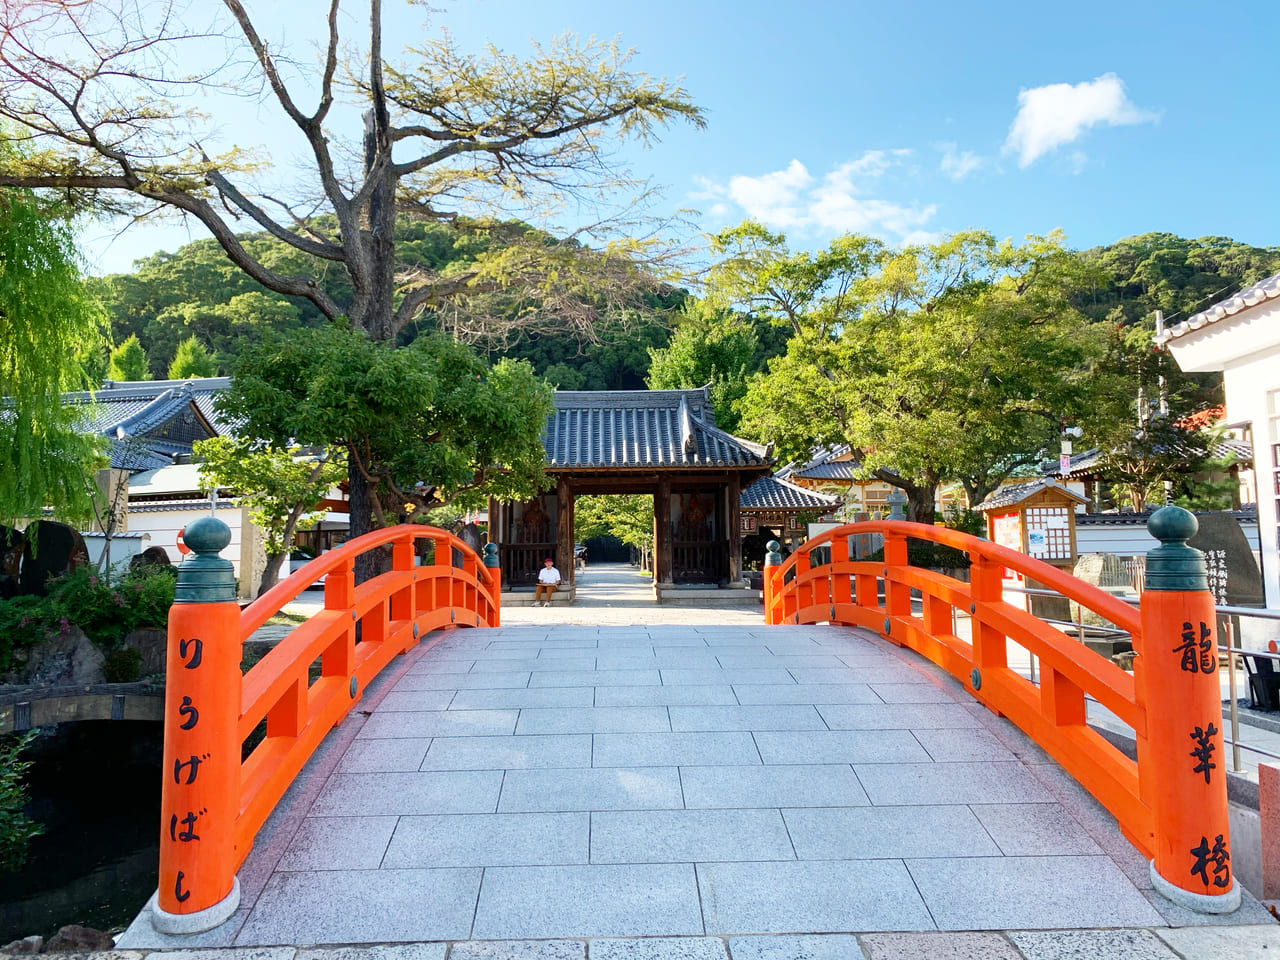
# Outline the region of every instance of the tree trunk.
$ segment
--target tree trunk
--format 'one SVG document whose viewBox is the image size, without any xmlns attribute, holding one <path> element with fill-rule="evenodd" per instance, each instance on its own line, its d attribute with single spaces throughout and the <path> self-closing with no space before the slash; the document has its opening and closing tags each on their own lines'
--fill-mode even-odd
<svg viewBox="0 0 1280 960">
<path fill-rule="evenodd" d="M 935 523 L 935 511 L 937 484 L 913 485 L 909 488 L 904 488 L 908 498 L 906 510 L 906 516 L 909 521 L 931 525 Z"/>
<path fill-rule="evenodd" d="M 348 538 L 353 539 L 373 530 L 372 515 L 372 498 L 374 493 L 355 460 L 352 456 L 349 460 L 348 482 L 349 486 L 349 529 Z M 357 584 L 364 582 L 377 574 L 377 566 L 372 555 L 367 553 L 355 558 L 355 576 Z"/>
<path fill-rule="evenodd" d="M 282 564 L 289 554 L 287 551 L 267 556 L 267 561 L 261 577 L 256 596 L 260 596 L 273 586 L 277 581 Z"/>
</svg>

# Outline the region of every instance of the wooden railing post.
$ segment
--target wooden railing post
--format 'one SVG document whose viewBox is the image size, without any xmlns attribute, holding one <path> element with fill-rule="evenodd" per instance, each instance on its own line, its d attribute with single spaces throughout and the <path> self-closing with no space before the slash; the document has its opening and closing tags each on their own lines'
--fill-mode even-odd
<svg viewBox="0 0 1280 960">
<path fill-rule="evenodd" d="M 170 934 L 192 934 L 215 928 L 233 914 L 241 900 L 236 870 L 235 832 L 240 800 L 241 746 L 237 736 L 240 705 L 240 615 L 232 563 L 217 556 L 230 542 L 231 532 L 224 522 L 207 516 L 185 527 L 184 542 L 194 551 L 179 567 L 174 603 L 169 612 L 166 669 L 164 751 L 159 878 L 158 891 L 152 903 L 152 923 L 157 930 Z"/>
<path fill-rule="evenodd" d="M 830 543 L 831 555 L 831 590 L 830 601 L 833 606 L 837 604 L 848 604 L 852 602 L 852 583 L 849 574 L 837 572 L 837 566 L 847 563 L 849 559 L 849 538 L 845 536 L 834 536 Z"/>
<path fill-rule="evenodd" d="M 775 603 L 782 588 L 782 560 L 779 541 L 771 540 L 766 545 L 767 552 L 765 557 L 763 583 L 765 615 L 766 625 L 777 625 L 781 623 L 781 606 L 775 607 Z"/>
<path fill-rule="evenodd" d="M 485 544 L 484 549 L 483 563 L 490 580 L 490 590 L 493 601 L 490 625 L 494 627 L 500 626 L 501 616 L 501 574 L 497 543 L 490 542 Z"/>
<path fill-rule="evenodd" d="M 894 567 L 906 567 L 908 563 L 908 549 L 905 535 L 890 531 L 884 534 L 883 556 L 886 569 L 885 582 L 885 609 L 886 615 L 885 634 L 898 643 L 900 639 L 893 636 L 891 628 L 891 617 L 909 617 L 911 613 L 910 587 L 905 583 L 895 579 L 888 571 Z"/>
<path fill-rule="evenodd" d="M 1176 904 L 1201 912 L 1227 913 L 1240 906 L 1240 890 L 1234 879 L 1230 856 L 1226 772 L 1223 760 L 1223 730 L 1214 602 L 1208 587 L 1203 553 L 1185 545 L 1199 527 L 1195 517 L 1183 508 L 1168 506 L 1157 511 L 1148 522 L 1148 530 L 1162 545 L 1147 553 L 1145 588 L 1141 596 L 1142 631 L 1134 666 L 1139 702 L 1146 702 L 1147 736 L 1138 740 L 1139 778 L 1152 778 L 1156 852 L 1150 870 L 1154 889 Z"/>
</svg>

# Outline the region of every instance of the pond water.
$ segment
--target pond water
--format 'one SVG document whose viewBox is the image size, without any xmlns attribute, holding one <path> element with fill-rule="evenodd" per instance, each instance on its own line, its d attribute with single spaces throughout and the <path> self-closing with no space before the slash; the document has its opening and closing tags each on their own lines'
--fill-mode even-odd
<svg viewBox="0 0 1280 960">
<path fill-rule="evenodd" d="M 156 888 L 163 727 L 159 723 L 135 721 L 91 721 L 63 724 L 43 732 L 24 754 L 35 762 L 27 776 L 30 800 L 26 812 L 45 827 L 45 833 L 31 841 L 26 864 L 16 872 L 0 875 L 0 944 L 29 935 L 51 936 L 62 926 L 74 923 L 112 932 L 127 926 Z"/>
</svg>

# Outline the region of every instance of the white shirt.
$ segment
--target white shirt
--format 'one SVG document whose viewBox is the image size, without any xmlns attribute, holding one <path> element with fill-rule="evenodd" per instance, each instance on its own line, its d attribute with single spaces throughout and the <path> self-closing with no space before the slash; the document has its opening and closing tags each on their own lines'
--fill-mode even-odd
<svg viewBox="0 0 1280 960">
<path fill-rule="evenodd" d="M 540 571 L 538 577 L 538 582 L 546 584 L 557 584 L 561 579 L 558 569 L 554 566 L 548 567 L 544 566 Z"/>
</svg>

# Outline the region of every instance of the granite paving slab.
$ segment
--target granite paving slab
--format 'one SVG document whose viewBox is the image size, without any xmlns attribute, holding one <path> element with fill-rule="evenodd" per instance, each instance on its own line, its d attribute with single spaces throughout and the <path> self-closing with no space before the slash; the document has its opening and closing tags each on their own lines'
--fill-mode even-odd
<svg viewBox="0 0 1280 960">
<path fill-rule="evenodd" d="M 776 766 L 684 766 L 679 770 L 686 809 L 829 806 L 858 806 L 870 804 L 860 783 L 849 764 L 812 765 L 789 764 Z"/>
<path fill-rule="evenodd" d="M 596 812 L 591 815 L 591 863 L 652 863 L 677 862 L 793 860 L 796 855 L 779 810 L 752 809 L 748 810 L 689 810 Z"/>
<path fill-rule="evenodd" d="M 879 703 L 883 702 L 866 683 L 798 684 L 789 682 L 774 684 L 734 684 L 733 689 L 740 704 L 811 704 Z"/>
<path fill-rule="evenodd" d="M 1049 857 L 999 857 L 907 860 L 907 868 L 939 929 L 966 930 L 1029 928 L 1131 927 L 1161 925 L 1161 917 L 1112 862 L 1104 856 L 1057 856 Z"/>
<path fill-rule="evenodd" d="M 404 738 L 506 734 L 513 733 L 519 716 L 517 710 L 490 710 L 452 711 L 431 711 L 375 713 L 357 735 L 357 739 Z"/>
<path fill-rule="evenodd" d="M 495 809 L 502 784 L 502 770 L 419 772 L 400 772 L 334 775 L 325 785 L 310 810 L 311 816 L 361 816 L 488 812 Z"/>
<path fill-rule="evenodd" d="M 311 817 L 303 822 L 275 869 L 283 871 L 376 869 L 380 867 L 398 818 L 394 816 L 365 817 Z"/>
<path fill-rule="evenodd" d="M 1059 803 L 1044 804 L 1001 804 L 991 805 L 973 804 L 970 808 L 1006 856 L 1078 855 L 1095 855 L 1103 852 L 1078 822 L 1074 820 Z"/>
<path fill-rule="evenodd" d="M 594 736 L 593 767 L 609 767 L 674 766 L 718 763 L 749 764 L 761 762 L 754 740 L 749 732 L 726 732 L 686 733 L 598 734 Z"/>
<path fill-rule="evenodd" d="M 495 689 L 458 689 L 449 706 L 450 710 L 518 709 L 542 707 L 589 707 L 593 705 L 594 695 L 591 687 L 534 687 Z"/>
<path fill-rule="evenodd" d="M 873 804 L 882 805 L 902 804 L 919 805 L 950 803 L 1033 803 L 1050 802 L 1053 798 L 1021 764 L 1016 762 L 997 763 L 915 763 L 893 766 L 886 764 L 855 764 L 855 771 Z"/>
<path fill-rule="evenodd" d="M 1010 932 L 1009 938 L 1027 960 L 1179 960 L 1176 954 L 1149 930 L 1121 930 L 1029 931 Z"/>
<path fill-rule="evenodd" d="M 506 773 L 497 807 L 499 812 L 514 812 L 670 809 L 683 807 L 679 775 L 676 767 L 647 767 L 643 768 L 600 768 L 581 770 L 513 770 Z"/>
<path fill-rule="evenodd" d="M 475 938 L 612 937 L 700 935 L 704 932 L 693 865 L 687 863 L 487 868 L 475 911 L 474 932 Z"/>
<path fill-rule="evenodd" d="M 596 686 L 595 691 L 595 706 L 637 706 L 732 705 L 738 703 L 733 687 L 727 684 L 713 685 L 635 686 L 622 687 Z"/>
<path fill-rule="evenodd" d="M 273 874 L 236 939 L 238 946 L 282 944 L 368 943 L 469 939 L 482 870 L 478 869 L 444 868 L 428 870 L 395 870 L 287 872 Z"/>
<path fill-rule="evenodd" d="M 817 807 L 782 811 L 798 859 L 846 859 L 850 860 L 904 858 L 985 856 L 1000 855 L 1000 849 L 967 806 L 947 805 L 926 807 Z"/>
<path fill-rule="evenodd" d="M 844 931 L 918 930 L 934 928 L 934 922 L 901 860 L 844 861 L 824 861 L 698 864 L 698 881 L 707 933 L 726 935 L 758 933 L 798 933 Z"/>
<path fill-rule="evenodd" d="M 430 738 L 409 739 L 367 740 L 353 742 L 347 749 L 337 767 L 337 773 L 362 773 L 418 770 L 431 742 Z"/>
<path fill-rule="evenodd" d="M 589 735 L 540 735 L 532 736 L 437 737 L 433 739 L 420 768 L 424 771 L 465 770 L 504 770 L 538 768 L 590 767 L 592 747 Z"/>
<path fill-rule="evenodd" d="M 690 732 L 827 730 L 826 725 L 815 707 L 807 704 L 792 704 L 768 705 L 709 706 L 670 706 L 671 730 Z"/>
<path fill-rule="evenodd" d="M 862 731 L 763 731 L 753 735 L 763 762 L 769 764 L 881 763 L 891 764 L 908 763 L 929 763 L 929 755 L 909 730 L 882 729 Z M 935 801 L 921 800 L 926 803 Z"/>
<path fill-rule="evenodd" d="M 865 956 L 855 936 L 847 934 L 823 934 L 732 937 L 728 939 L 732 960 L 865 960 Z M 916 954 L 909 960 L 933 960 L 928 955 Z"/>
<path fill-rule="evenodd" d="M 382 865 L 387 868 L 436 866 L 442 864 L 479 867 L 587 863 L 589 859 L 590 814 L 583 812 L 431 816 L 401 816 L 389 843 Z"/>
<path fill-rule="evenodd" d="M 597 706 L 578 708 L 574 707 L 522 709 L 515 731 L 517 735 L 560 733 L 579 733 L 583 734 L 604 733 L 669 732 L 673 727 L 666 706 Z"/>
<path fill-rule="evenodd" d="M 591 960 L 727 960 L 726 945 L 722 939 L 709 937 L 654 937 L 623 939 L 597 938 L 590 941 Z"/>
<path fill-rule="evenodd" d="M 1022 956 L 1003 935 L 991 933 L 918 932 L 912 933 L 867 934 L 861 937 L 866 960 L 1023 960 Z"/>
</svg>

